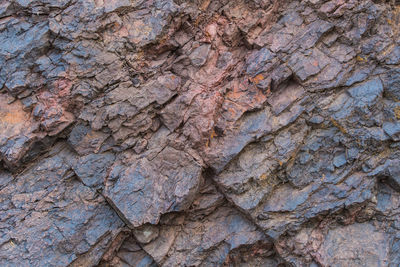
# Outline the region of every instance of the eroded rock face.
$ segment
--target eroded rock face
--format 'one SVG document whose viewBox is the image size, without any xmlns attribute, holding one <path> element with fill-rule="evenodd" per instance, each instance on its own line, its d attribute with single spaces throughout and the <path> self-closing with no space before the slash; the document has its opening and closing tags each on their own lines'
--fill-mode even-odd
<svg viewBox="0 0 400 267">
<path fill-rule="evenodd" d="M 119 1 L 113 0 L 54 0 L 14 1 L 0 0 L 0 201 L 0 266 L 398 266 L 400 262 L 400 234 L 399 230 L 400 180 L 400 3 L 396 1 L 350 0 L 284 0 L 190 0 Z"/>
<path fill-rule="evenodd" d="M 49 266 L 74 265 L 76 261 L 78 266 L 83 266 L 78 263 L 84 258 L 82 264 L 88 266 L 95 265 L 100 261 L 102 253 L 107 249 L 108 245 L 123 227 L 123 223 L 112 208 L 108 206 L 104 198 L 94 190 L 78 181 L 71 170 L 68 160 L 72 156 L 67 148 L 56 147 L 48 157 L 28 168 L 21 174 L 13 176 L 2 188 L 0 192 L 1 203 L 1 230 L 2 250 L 0 258 L 1 266 L 38 266 L 45 265 Z M 93 250 L 98 251 L 92 255 Z"/>
<path fill-rule="evenodd" d="M 114 167 L 110 169 L 110 175 L 104 193 L 106 197 L 113 206 L 125 219 L 129 226 L 136 227 L 146 223 L 158 224 L 160 215 L 168 212 L 185 210 L 189 207 L 198 189 L 201 182 L 201 167 L 190 155 L 169 147 L 166 147 L 154 157 L 151 161 L 146 158 L 139 158 L 135 157 L 126 160 L 128 164 L 117 162 Z"/>
</svg>

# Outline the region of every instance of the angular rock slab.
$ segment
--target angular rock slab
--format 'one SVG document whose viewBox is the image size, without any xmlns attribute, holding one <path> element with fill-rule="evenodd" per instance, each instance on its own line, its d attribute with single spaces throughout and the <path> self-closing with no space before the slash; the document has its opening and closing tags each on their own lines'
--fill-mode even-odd
<svg viewBox="0 0 400 267">
<path fill-rule="evenodd" d="M 148 243 L 141 243 L 144 250 L 157 262 L 158 266 L 277 266 L 282 260 L 274 254 L 272 243 L 267 240 L 262 232 L 253 224 L 235 209 L 229 206 L 221 193 L 220 194 L 210 180 L 206 179 L 204 184 L 200 189 L 188 212 L 184 213 L 172 213 L 163 215 L 157 228 L 157 237 Z M 252 252 L 252 260 L 246 258 L 242 251 Z M 233 264 L 244 260 L 251 265 Z M 148 228 L 142 230 L 143 234 L 150 230 Z M 271 265 L 262 265 L 270 262 Z"/>
<path fill-rule="evenodd" d="M 226 165 L 246 147 L 250 143 L 266 135 L 277 131 L 291 123 L 292 123 L 304 112 L 304 107 L 297 103 L 288 110 L 279 114 L 279 116 L 274 116 L 269 108 L 254 112 L 242 118 L 237 122 L 237 126 L 230 132 L 221 138 L 217 139 L 217 138 L 210 144 L 210 148 L 207 148 L 205 154 L 205 161 L 218 173 L 222 171 Z"/>
<path fill-rule="evenodd" d="M 120 267 L 156 267 L 157 265 L 153 259 L 139 246 L 133 237 L 127 237 L 123 242 L 116 253 L 113 257 L 109 262 L 101 262 L 98 267 L 107 267 L 111 266 Z"/>
<path fill-rule="evenodd" d="M 115 159 L 114 155 L 110 153 L 105 153 L 101 154 L 90 154 L 86 156 L 79 157 L 76 162 L 72 163 L 72 168 L 77 176 L 82 182 L 86 186 L 97 189 L 103 188 L 104 184 L 104 179 L 106 178 L 108 169 L 113 163 Z"/>
<path fill-rule="evenodd" d="M 361 172 L 353 172 L 349 164 L 351 160 L 346 154 L 346 148 L 339 143 L 340 132 L 335 128 L 316 130 L 308 136 L 297 127 L 293 125 L 280 133 L 273 141 L 256 143 L 248 146 L 239 155 L 236 161 L 233 161 L 214 179 L 220 184 L 227 195 L 237 206 L 250 214 L 256 224 L 262 228 L 269 237 L 276 239 L 287 231 L 295 231 L 303 224 L 315 217 L 328 211 L 334 212 L 346 207 L 370 201 L 372 200 L 376 180 Z"/>
<path fill-rule="evenodd" d="M 130 158 L 125 166 L 119 161 L 113 166 L 105 188 L 105 196 L 130 226 L 137 227 L 145 223 L 150 223 L 154 224 L 158 223 L 161 214 L 168 212 L 184 210 L 190 205 L 201 181 L 201 166 L 188 154 L 170 147 L 167 147 L 151 160 L 144 158 Z"/>
<path fill-rule="evenodd" d="M 9 104 L 5 95 L 0 95 L 0 159 L 4 161 L 8 165 L 12 166 L 16 165 L 30 147 L 34 141 L 44 137 L 43 134 L 37 133 L 39 127 L 39 123 L 33 120 L 28 112 L 23 111 L 23 105 L 18 101 Z"/>
<path fill-rule="evenodd" d="M 159 238 L 143 248 L 151 255 L 157 256 L 158 242 L 162 242 L 163 238 L 167 236 L 168 231 L 175 230 L 177 234 L 174 239 L 168 252 L 168 259 L 164 262 L 157 262 L 163 266 L 178 266 L 182 264 L 189 266 L 220 266 L 224 263 L 230 252 L 243 246 L 249 246 L 259 242 L 263 242 L 272 246 L 266 239 L 262 232 L 257 229 L 256 226 L 235 210 L 226 206 L 222 206 L 206 217 L 195 219 L 188 218 L 183 224 L 183 229 L 180 231 L 173 227 L 168 228 L 164 228 Z"/>
<path fill-rule="evenodd" d="M 70 264 L 80 266 L 92 266 L 98 263 L 108 244 L 124 225 L 117 215 L 107 204 L 104 198 L 94 191 L 77 180 L 70 171 L 67 158 L 71 154 L 64 149 L 26 170 L 23 174 L 17 176 L 0 191 L 0 219 L 0 241 L 1 245 L 0 266 L 66 266 Z"/>
<path fill-rule="evenodd" d="M 297 123 L 278 134 L 274 139 L 253 143 L 245 147 L 241 153 L 232 161 L 226 167 L 224 171 L 214 177 L 214 179 L 221 187 L 227 197 L 236 205 L 244 210 L 250 210 L 258 206 L 266 196 L 268 196 L 281 181 L 276 177 L 275 173 L 287 163 L 298 148 L 305 137 L 308 128 L 304 127 L 303 123 Z"/>
<path fill-rule="evenodd" d="M 330 230 L 327 235 L 325 240 L 320 248 L 319 252 L 321 255 L 322 263 L 328 266 L 384 266 L 388 263 L 387 260 L 389 252 L 389 237 L 383 232 L 375 228 L 372 224 L 366 223 L 358 223 Z"/>
<path fill-rule="evenodd" d="M 298 232 L 287 235 L 276 243 L 280 255 L 288 262 L 296 266 L 308 266 L 311 261 L 319 262 L 319 266 L 398 266 L 400 262 L 399 247 L 399 229 L 398 225 L 400 200 L 399 193 L 389 186 L 385 180 L 380 180 L 375 188 L 377 190 L 375 199 L 376 201 L 365 206 L 355 207 L 355 209 L 346 209 L 337 214 L 330 214 L 323 217 L 322 221 L 312 222 L 306 225 Z"/>
<path fill-rule="evenodd" d="M 267 240 L 261 231 L 237 211 L 225 205 L 223 205 L 209 212 L 204 213 L 204 210 L 197 210 L 190 214 L 177 216 L 163 217 L 164 222 L 161 223 L 159 237 L 149 244 L 144 245 L 144 250 L 151 255 L 160 266 L 232 266 L 229 262 L 243 261 L 246 257 L 242 251 L 252 252 L 254 265 L 232 265 L 235 266 L 277 266 L 281 261 L 279 256 L 274 255 L 273 244 Z M 269 263 L 272 265 L 264 265 L 261 263 Z"/>
<path fill-rule="evenodd" d="M 286 184 L 278 187 L 265 203 L 255 210 L 251 215 L 257 220 L 257 224 L 261 226 L 270 237 L 277 238 L 288 230 L 297 230 L 299 226 L 311 219 L 328 211 L 332 213 L 339 211 L 345 207 L 349 207 L 367 202 L 373 200 L 373 189 L 375 185 L 374 181 L 359 173 L 355 173 L 343 181 L 333 184 L 325 180 L 315 182 L 301 189 L 296 189 Z"/>
</svg>

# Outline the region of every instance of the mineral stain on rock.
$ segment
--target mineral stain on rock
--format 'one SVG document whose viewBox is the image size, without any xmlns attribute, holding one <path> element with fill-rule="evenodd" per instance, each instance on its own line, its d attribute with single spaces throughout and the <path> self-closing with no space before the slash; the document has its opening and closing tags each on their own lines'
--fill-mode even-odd
<svg viewBox="0 0 400 267">
<path fill-rule="evenodd" d="M 400 266 L 400 143 L 400 48 L 399 37 L 400 1 L 350 0 L 189 0 L 51 0 L 0 0 L 0 191 L 0 266 L 248 266 Z"/>
</svg>

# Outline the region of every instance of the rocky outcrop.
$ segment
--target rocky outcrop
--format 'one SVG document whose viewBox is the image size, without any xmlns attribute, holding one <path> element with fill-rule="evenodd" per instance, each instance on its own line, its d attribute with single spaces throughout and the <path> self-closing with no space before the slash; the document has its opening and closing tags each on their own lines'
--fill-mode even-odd
<svg viewBox="0 0 400 267">
<path fill-rule="evenodd" d="M 398 1 L 344 0 L 250 0 L 136 0 L 0 0 L 0 207 L 0 266 L 399 266 L 400 256 L 400 159 L 400 5 Z"/>
</svg>

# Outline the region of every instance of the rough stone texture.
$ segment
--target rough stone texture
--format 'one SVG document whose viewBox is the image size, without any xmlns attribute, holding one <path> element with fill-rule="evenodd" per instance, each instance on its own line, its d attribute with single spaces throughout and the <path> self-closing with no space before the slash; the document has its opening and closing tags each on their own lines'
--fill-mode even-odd
<svg viewBox="0 0 400 267">
<path fill-rule="evenodd" d="M 168 212 L 184 210 L 189 206 L 198 188 L 201 181 L 201 167 L 187 154 L 169 147 L 166 147 L 150 161 L 146 158 L 134 158 L 127 160 L 127 166 L 120 162 L 116 163 L 110 172 L 109 179 L 104 192 L 106 197 L 112 205 L 126 221 L 129 226 L 137 227 L 145 223 L 157 224 L 159 220 L 160 215 Z"/>
<path fill-rule="evenodd" d="M 113 243 L 105 254 L 102 260 L 98 266 L 103 267 L 111 266 L 124 267 L 156 267 L 157 265 L 151 256 L 148 255 L 140 246 L 134 238 L 127 233 L 123 233 L 115 239 Z"/>
<path fill-rule="evenodd" d="M 275 256 L 273 249 L 273 245 L 257 227 L 236 210 L 227 204 L 222 194 L 218 192 L 214 186 L 208 182 L 199 190 L 201 191 L 186 214 L 167 214 L 160 220 L 158 237 L 153 241 L 142 246 L 144 250 L 151 255 L 160 266 L 219 266 L 225 264 L 229 265 L 233 262 L 240 262 L 246 255 L 240 255 L 240 251 L 246 251 L 257 258 L 252 260 L 258 261 L 264 263 L 270 262 L 276 265 L 281 262 L 280 258 Z"/>
<path fill-rule="evenodd" d="M 56 266 L 73 264 L 84 259 L 81 264 L 76 266 L 91 266 L 97 264 L 101 259 L 101 253 L 106 250 L 108 244 L 122 228 L 123 224 L 114 211 L 108 206 L 103 197 L 77 180 L 72 171 L 68 161 L 71 156 L 68 149 L 56 147 L 57 152 L 53 149 L 48 157 L 28 168 L 22 173 L 14 176 L 0 191 L 1 205 L 1 242 L 2 246 L 0 261 L 2 266 Z M 94 249 L 97 253 L 90 254 Z"/>
<path fill-rule="evenodd" d="M 0 266 L 334 266 L 400 266 L 400 2 L 395 0 L 245 0 L 75 0 L 0 0 L 0 249 Z"/>
</svg>

